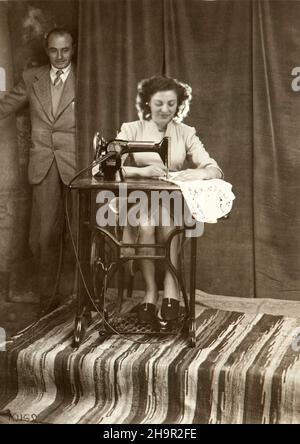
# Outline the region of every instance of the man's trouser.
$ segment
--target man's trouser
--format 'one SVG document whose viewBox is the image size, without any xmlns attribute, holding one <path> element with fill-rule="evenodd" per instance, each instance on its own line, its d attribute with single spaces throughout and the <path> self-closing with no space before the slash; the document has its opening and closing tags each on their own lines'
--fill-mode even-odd
<svg viewBox="0 0 300 444">
<path fill-rule="evenodd" d="M 56 161 L 54 160 L 46 176 L 41 183 L 33 185 L 30 235 L 29 244 L 34 257 L 36 268 L 36 290 L 40 297 L 41 303 L 46 305 L 56 289 L 56 295 L 68 296 L 72 294 L 74 285 L 75 267 L 75 261 L 68 228 L 65 223 L 64 210 L 64 185 L 59 174 Z M 68 212 L 72 227 L 73 236 L 75 236 L 76 230 L 76 193 L 72 191 L 68 201 Z M 57 282 L 58 272 L 60 261 L 61 263 L 61 271 L 60 282 Z"/>
</svg>

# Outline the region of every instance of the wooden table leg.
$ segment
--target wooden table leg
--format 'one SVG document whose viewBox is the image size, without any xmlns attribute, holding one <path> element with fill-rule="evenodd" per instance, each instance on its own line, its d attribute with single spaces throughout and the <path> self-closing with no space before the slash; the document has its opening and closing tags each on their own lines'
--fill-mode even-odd
<svg viewBox="0 0 300 444">
<path fill-rule="evenodd" d="M 190 283 L 190 295 L 189 318 L 189 341 L 191 346 L 194 347 L 196 346 L 196 334 L 195 311 L 195 302 L 196 280 L 196 274 L 197 252 L 197 237 L 195 236 L 191 238 L 191 254 L 190 258 L 191 262 Z"/>
<path fill-rule="evenodd" d="M 79 190 L 78 195 L 78 239 L 77 252 L 79 264 L 77 262 L 77 278 L 76 301 L 76 313 L 74 333 L 73 343 L 73 347 L 77 348 L 84 338 L 89 314 L 91 313 L 87 313 L 88 301 L 88 295 L 82 278 L 82 274 L 90 292 L 89 272 L 89 268 L 91 233 L 90 235 L 89 225 L 91 202 L 91 194 L 90 190 Z"/>
</svg>

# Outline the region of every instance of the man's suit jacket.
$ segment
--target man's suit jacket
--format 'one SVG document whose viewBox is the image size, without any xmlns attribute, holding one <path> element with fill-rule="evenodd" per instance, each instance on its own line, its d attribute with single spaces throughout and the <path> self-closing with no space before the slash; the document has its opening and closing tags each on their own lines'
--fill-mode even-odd
<svg viewBox="0 0 300 444">
<path fill-rule="evenodd" d="M 21 81 L 9 92 L 0 100 L 0 119 L 4 118 L 16 111 L 29 100 L 31 118 L 32 146 L 30 150 L 28 173 L 29 182 L 32 184 L 37 184 L 41 182 L 46 175 L 55 158 L 62 179 L 65 184 L 69 182 L 76 172 L 75 131 L 75 74 L 73 65 L 65 83 L 55 119 L 52 114 L 52 104 L 50 84 L 50 66 L 46 65 L 29 69 L 23 73 Z"/>
</svg>

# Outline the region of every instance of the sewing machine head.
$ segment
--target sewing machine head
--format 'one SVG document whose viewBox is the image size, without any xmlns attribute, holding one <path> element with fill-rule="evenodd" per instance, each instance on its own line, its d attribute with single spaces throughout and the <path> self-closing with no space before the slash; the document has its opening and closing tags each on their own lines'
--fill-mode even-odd
<svg viewBox="0 0 300 444">
<path fill-rule="evenodd" d="M 122 156 L 129 153 L 154 152 L 159 154 L 168 171 L 169 165 L 169 137 L 164 137 L 160 143 L 141 141 L 130 141 L 118 139 L 114 139 L 108 142 L 107 142 L 97 133 L 96 133 L 93 140 L 94 156 L 94 160 L 99 163 L 100 167 L 99 173 L 103 178 L 104 180 L 111 181 L 117 180 L 117 175 L 119 174 L 120 179 L 124 180 L 122 172 Z"/>
</svg>

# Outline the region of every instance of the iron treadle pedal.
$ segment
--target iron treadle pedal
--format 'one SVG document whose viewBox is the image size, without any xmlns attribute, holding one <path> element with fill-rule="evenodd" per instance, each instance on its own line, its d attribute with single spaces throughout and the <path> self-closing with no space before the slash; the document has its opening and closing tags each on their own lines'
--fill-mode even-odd
<svg viewBox="0 0 300 444">
<path fill-rule="evenodd" d="M 182 306 L 180 311 L 179 316 L 176 320 L 172 321 L 164 321 L 157 317 L 157 321 L 152 323 L 142 324 L 138 321 L 137 313 L 133 311 L 127 313 L 115 314 L 110 313 L 108 317 L 107 321 L 109 325 L 106 324 L 105 328 L 108 334 L 115 334 L 116 332 L 122 334 L 139 334 L 176 335 L 184 328 L 186 320 L 187 320 L 185 311 Z M 101 331 L 100 334 L 104 334 Z M 110 326 L 112 327 L 110 330 Z"/>
</svg>

